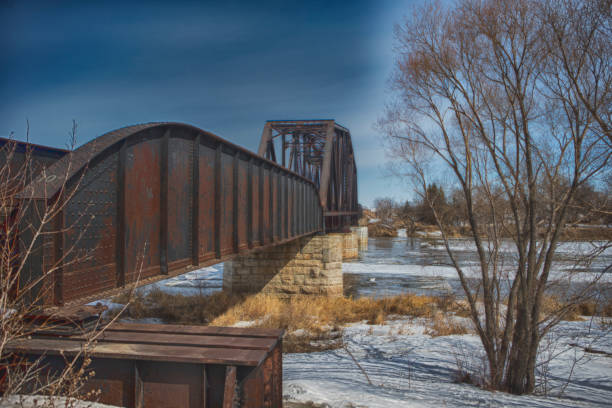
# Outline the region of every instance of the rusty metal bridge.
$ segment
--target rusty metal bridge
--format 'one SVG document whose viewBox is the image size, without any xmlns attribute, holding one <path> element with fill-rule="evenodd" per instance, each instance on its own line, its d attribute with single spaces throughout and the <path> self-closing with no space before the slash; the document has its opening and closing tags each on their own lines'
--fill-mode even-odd
<svg viewBox="0 0 612 408">
<path fill-rule="evenodd" d="M 239 254 L 281 244 L 315 233 L 343 229 L 356 223 L 358 214 L 356 165 L 349 131 L 332 120 L 311 120 L 307 121 L 270 121 L 265 124 L 258 155 L 201 129 L 181 123 L 155 123 L 124 127 L 101 136 L 71 152 L 54 152 L 59 157 L 21 191 L 19 198 L 30 203 L 21 222 L 19 251 L 25 251 L 25 246 L 49 203 L 62 202 L 61 209 L 45 227 L 49 233 L 39 238 L 22 271 L 21 282 L 30 282 L 40 276 L 51 275 L 43 281 L 44 304 L 58 306 L 108 296 L 132 284 L 143 285 L 197 268 L 221 262 Z M 50 154 L 39 146 L 38 154 Z"/>
</svg>

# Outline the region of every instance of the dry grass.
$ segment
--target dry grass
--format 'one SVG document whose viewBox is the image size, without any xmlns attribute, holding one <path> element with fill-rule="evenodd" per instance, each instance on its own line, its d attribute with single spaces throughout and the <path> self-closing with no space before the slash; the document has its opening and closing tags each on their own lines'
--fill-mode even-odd
<svg viewBox="0 0 612 408">
<path fill-rule="evenodd" d="M 540 319 L 550 315 L 555 314 L 567 306 L 556 296 L 544 296 L 542 300 Z M 573 306 L 574 307 L 568 307 L 563 316 L 563 320 L 572 321 L 578 321 L 582 320 L 581 315 L 577 312 L 577 308 Z"/>
<path fill-rule="evenodd" d="M 464 325 L 453 320 L 452 316 L 449 316 L 447 313 L 437 312 L 432 318 L 429 326 L 425 333 L 433 337 L 442 336 L 467 334 L 468 330 Z"/>
<path fill-rule="evenodd" d="M 608 317 L 612 317 L 612 298 L 608 299 L 607 298 L 607 302 L 601 302 L 589 301 L 580 303 L 576 306 L 578 311 L 581 315 L 590 316 Z"/>
<path fill-rule="evenodd" d="M 284 351 L 289 352 L 304 352 L 342 347 L 342 327 L 349 323 L 365 321 L 369 324 L 384 324 L 391 316 L 402 316 L 434 318 L 432 332 L 436 335 L 455 334 L 459 332 L 459 328 L 453 326 L 451 322 L 438 321 L 433 317 L 450 312 L 461 313 L 465 308 L 452 297 L 438 297 L 407 294 L 380 299 L 362 298 L 297 296 L 289 299 L 282 299 L 272 295 L 260 294 L 245 296 L 230 295 L 223 291 L 209 296 L 188 296 L 167 294 L 160 290 L 152 290 L 147 295 L 137 294 L 130 299 L 125 295 L 117 297 L 113 300 L 118 303 L 130 303 L 123 317 L 139 318 L 156 317 L 167 323 L 186 324 L 199 324 L 219 326 L 232 326 L 240 322 L 251 322 L 251 327 L 274 328 L 281 328 L 287 331 L 284 341 Z"/>
<path fill-rule="evenodd" d="M 586 241 L 601 240 L 608 241 L 612 240 L 612 229 L 610 228 L 599 226 L 583 226 L 579 227 L 568 227 L 562 231 L 562 240 L 571 241 Z"/>
<path fill-rule="evenodd" d="M 122 316 L 138 319 L 145 318 L 161 318 L 165 323 L 206 325 L 211 323 L 215 318 L 233 306 L 241 302 L 244 298 L 240 296 L 232 295 L 225 292 L 220 292 L 206 296 L 202 295 L 188 296 L 168 294 L 158 289 L 154 289 L 146 294 L 138 293 L 133 294 L 131 298 L 126 294 L 115 297 L 113 302 L 124 304 L 129 303 L 128 307 Z"/>
<path fill-rule="evenodd" d="M 398 233 L 394 227 L 379 222 L 375 223 L 368 224 L 368 237 L 397 237 Z"/>
<path fill-rule="evenodd" d="M 290 331 L 301 329 L 315 331 L 332 327 L 339 327 L 348 323 L 366 321 L 370 324 L 382 324 L 392 315 L 419 317 L 432 317 L 437 310 L 452 311 L 459 309 L 457 303 L 447 298 L 413 295 L 408 294 L 379 299 L 363 298 L 358 299 L 339 297 L 330 298 L 326 297 L 299 296 L 284 300 L 269 295 L 259 294 L 247 298 L 242 302 L 231 307 L 224 313 L 212 321 L 212 325 L 233 325 L 240 321 L 257 321 L 258 327 L 280 327 Z"/>
<path fill-rule="evenodd" d="M 418 317 L 433 317 L 436 311 L 464 313 L 465 306 L 450 296 L 439 297 L 408 294 L 376 299 L 364 297 L 358 299 L 339 297 L 296 296 L 289 299 L 282 299 L 274 295 L 260 294 L 248 296 L 231 295 L 225 292 L 220 292 L 207 296 L 186 296 L 169 294 L 157 289 L 145 295 L 137 294 L 130 298 L 124 295 L 113 298 L 114 302 L 124 304 L 130 302 L 124 317 L 138 318 L 157 317 L 168 323 L 193 324 L 207 324 L 221 326 L 230 326 L 242 321 L 255 322 L 255 327 L 281 328 L 291 331 L 300 329 L 311 330 L 341 326 L 348 323 L 366 321 L 370 324 L 383 324 L 391 315 Z"/>
<path fill-rule="evenodd" d="M 286 333 L 283 339 L 283 351 L 286 353 L 303 353 L 316 352 L 336 349 L 344 347 L 342 332 L 342 328 L 336 331 L 331 330 L 318 333 L 305 332 L 300 334 L 292 333 Z"/>
<path fill-rule="evenodd" d="M 612 299 L 608 299 L 606 303 L 592 301 L 585 301 L 569 306 L 558 298 L 557 296 L 552 295 L 543 297 L 541 317 L 559 312 L 563 309 L 567 309 L 564 313 L 563 320 L 570 321 L 578 321 L 583 320 L 582 316 L 589 316 L 612 317 Z"/>
</svg>

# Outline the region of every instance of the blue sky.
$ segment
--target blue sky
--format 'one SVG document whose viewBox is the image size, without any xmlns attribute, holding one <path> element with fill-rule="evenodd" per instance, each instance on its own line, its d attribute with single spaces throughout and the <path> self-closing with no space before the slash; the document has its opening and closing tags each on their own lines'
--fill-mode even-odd
<svg viewBox="0 0 612 408">
<path fill-rule="evenodd" d="M 153 121 L 174 121 L 192 124 L 255 151 L 264 122 L 271 119 L 334 118 L 351 131 L 358 164 L 360 202 L 369 206 L 376 197 L 391 196 L 402 201 L 411 196 L 407 187 L 388 177 L 384 169 L 385 156 L 373 125 L 382 112 L 388 95 L 387 83 L 393 64 L 393 24 L 412 12 L 413 2 L 409 0 L 298 2 L 224 2 L 50 1 L 42 2 L 7 0 L 0 5 L 0 46 L 2 50 L 0 69 L 0 135 L 24 138 L 27 118 L 30 123 L 30 141 L 53 146 L 65 146 L 73 118 L 78 122 L 78 142 L 83 143 L 108 131 L 128 125 Z"/>
</svg>

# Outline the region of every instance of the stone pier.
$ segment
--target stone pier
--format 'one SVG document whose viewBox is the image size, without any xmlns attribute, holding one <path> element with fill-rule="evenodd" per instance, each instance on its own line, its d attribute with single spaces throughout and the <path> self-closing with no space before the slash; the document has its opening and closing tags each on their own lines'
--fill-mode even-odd
<svg viewBox="0 0 612 408">
<path fill-rule="evenodd" d="M 225 263 L 223 279 L 223 286 L 225 290 L 229 290 L 234 293 L 271 293 L 283 296 L 288 296 L 300 294 L 315 295 L 340 296 L 343 292 L 342 273 L 342 244 L 343 238 L 341 234 L 328 234 L 301 238 L 294 241 L 239 257 Z"/>
<path fill-rule="evenodd" d="M 355 227 L 351 227 L 351 232 L 355 234 L 357 236 L 357 240 L 358 250 L 360 251 L 367 250 L 368 244 L 368 230 L 367 226 L 359 226 Z"/>
<path fill-rule="evenodd" d="M 359 257 L 359 251 L 367 250 L 368 240 L 368 232 L 367 227 L 351 227 L 350 233 L 342 233 L 343 239 L 343 259 L 350 259 Z"/>
<path fill-rule="evenodd" d="M 350 259 L 357 258 L 359 253 L 359 249 L 358 236 L 355 232 L 351 231 L 352 232 L 337 234 L 341 235 L 343 240 L 342 245 L 342 256 L 343 260 L 346 259 Z"/>
<path fill-rule="evenodd" d="M 298 239 L 292 242 L 238 257 L 225 263 L 223 278 L 223 288 L 234 293 L 255 293 L 259 292 L 278 295 L 282 297 L 288 297 L 294 295 L 312 295 L 339 296 L 343 295 L 342 260 L 358 257 L 359 248 L 363 248 L 362 230 L 353 230 L 349 233 L 342 233 L 322 234 Z M 365 245 L 367 246 L 367 227 Z"/>
</svg>

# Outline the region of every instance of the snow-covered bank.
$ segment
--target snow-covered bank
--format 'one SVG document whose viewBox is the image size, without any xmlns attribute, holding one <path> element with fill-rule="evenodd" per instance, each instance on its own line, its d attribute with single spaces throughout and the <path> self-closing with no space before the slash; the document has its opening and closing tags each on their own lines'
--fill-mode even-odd
<svg viewBox="0 0 612 408">
<path fill-rule="evenodd" d="M 13 395 L 0 400 L 0 408 L 29 408 L 52 407 L 65 408 L 63 407 L 80 408 L 118 408 L 114 406 L 104 404 L 65 398 L 66 397 L 52 397 L 37 395 Z"/>
<path fill-rule="evenodd" d="M 516 396 L 499 392 L 490 392 L 468 384 L 454 382 L 458 371 L 458 362 L 477 373 L 482 371 L 482 347 L 476 335 L 460 335 L 432 337 L 425 334 L 425 322 L 421 320 L 397 320 L 381 326 L 371 326 L 363 324 L 352 325 L 345 330 L 344 339 L 348 349 L 361 367 L 357 365 L 345 349 L 306 354 L 285 354 L 283 364 L 283 393 L 286 401 L 326 404 L 332 407 L 431 407 L 450 406 L 569 407 L 608 406 L 612 398 L 612 358 L 603 354 L 585 353 L 583 346 L 588 345 L 597 350 L 612 352 L 612 338 L 596 325 L 589 328 L 590 322 L 562 322 L 557 329 L 558 338 L 547 350 L 558 356 L 547 366 L 550 395 L 557 395 L 568 378 L 574 359 L 578 358 L 569 383 L 562 397 Z M 362 367 L 372 384 L 370 384 L 361 369 Z"/>
</svg>

